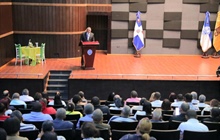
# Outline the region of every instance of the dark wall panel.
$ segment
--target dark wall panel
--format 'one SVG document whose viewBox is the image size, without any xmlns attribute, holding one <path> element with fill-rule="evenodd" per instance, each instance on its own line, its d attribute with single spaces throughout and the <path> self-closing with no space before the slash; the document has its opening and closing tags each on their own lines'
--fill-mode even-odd
<svg viewBox="0 0 220 140">
<path fill-rule="evenodd" d="M 112 29 L 111 32 L 111 37 L 114 38 L 128 38 L 128 31 L 125 29 Z"/>
<path fill-rule="evenodd" d="M 168 38 L 164 38 L 163 41 L 163 47 L 166 48 L 179 48 L 180 46 L 180 39 L 174 39 Z"/>
<path fill-rule="evenodd" d="M 160 39 L 164 38 L 163 37 L 163 30 L 146 30 L 146 38 Z"/>
<path fill-rule="evenodd" d="M 186 4 L 197 4 L 208 3 L 210 1 L 208 0 L 183 0 L 183 3 Z"/>
<path fill-rule="evenodd" d="M 13 35 L 10 35 L 3 38 L 0 38 L 0 66 L 4 65 L 5 64 L 13 58 L 15 57 L 15 48 L 13 42 Z"/>
<path fill-rule="evenodd" d="M 129 11 L 131 12 L 135 12 L 140 11 L 145 13 L 147 10 L 147 2 L 141 2 L 143 3 L 139 2 L 137 3 L 130 3 L 129 6 Z"/>
<path fill-rule="evenodd" d="M 112 12 L 112 20 L 115 21 L 128 21 L 129 19 L 129 12 Z"/>
<path fill-rule="evenodd" d="M 0 5 L 0 35 L 11 31 L 13 30 L 12 27 L 12 6 L 10 5 Z"/>
<path fill-rule="evenodd" d="M 182 30 L 181 33 L 181 39 L 198 39 L 198 30 Z"/>
</svg>

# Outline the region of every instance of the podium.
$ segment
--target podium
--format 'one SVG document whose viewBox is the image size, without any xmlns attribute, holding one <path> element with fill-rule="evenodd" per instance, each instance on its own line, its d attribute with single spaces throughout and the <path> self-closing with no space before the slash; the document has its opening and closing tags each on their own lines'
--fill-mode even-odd
<svg viewBox="0 0 220 140">
<path fill-rule="evenodd" d="M 96 51 L 96 47 L 99 46 L 99 42 L 98 41 L 95 41 L 91 42 L 82 42 L 83 60 L 84 59 L 85 66 L 82 68 L 85 70 L 94 70 L 95 68 L 93 66 L 95 55 Z"/>
</svg>

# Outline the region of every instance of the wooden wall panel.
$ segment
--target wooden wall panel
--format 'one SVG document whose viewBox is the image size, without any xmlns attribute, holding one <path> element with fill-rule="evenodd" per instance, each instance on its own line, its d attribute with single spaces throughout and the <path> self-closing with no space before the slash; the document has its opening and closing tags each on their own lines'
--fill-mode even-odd
<svg viewBox="0 0 220 140">
<path fill-rule="evenodd" d="M 0 35 L 11 31 L 13 30 L 12 27 L 12 6 L 10 5 L 0 5 Z"/>
<path fill-rule="evenodd" d="M 15 50 L 13 42 L 13 36 L 12 34 L 5 37 L 1 38 L 0 39 L 0 66 L 4 65 L 5 64 L 13 58 L 15 57 Z"/>
</svg>

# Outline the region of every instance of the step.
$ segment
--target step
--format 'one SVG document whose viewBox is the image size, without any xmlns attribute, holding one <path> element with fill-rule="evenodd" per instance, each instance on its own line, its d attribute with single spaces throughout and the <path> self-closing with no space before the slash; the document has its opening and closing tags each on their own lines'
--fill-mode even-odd
<svg viewBox="0 0 220 140">
<path fill-rule="evenodd" d="M 69 75 L 51 75 L 50 74 L 49 79 L 69 79 Z"/>
<path fill-rule="evenodd" d="M 72 72 L 70 71 L 54 71 L 56 70 L 52 71 L 54 70 L 50 71 L 50 74 L 70 74 Z"/>
<path fill-rule="evenodd" d="M 47 81 L 52 82 L 68 82 L 68 79 L 50 79 Z"/>
<path fill-rule="evenodd" d="M 50 84 L 46 87 L 68 87 L 68 85 L 64 84 L 56 84 L 58 85 L 54 84 Z"/>
</svg>

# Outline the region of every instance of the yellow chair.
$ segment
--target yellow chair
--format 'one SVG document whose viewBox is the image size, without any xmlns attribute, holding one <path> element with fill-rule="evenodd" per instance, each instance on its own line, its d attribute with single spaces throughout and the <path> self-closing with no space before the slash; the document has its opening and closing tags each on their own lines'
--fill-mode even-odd
<svg viewBox="0 0 220 140">
<path fill-rule="evenodd" d="M 16 66 L 19 59 L 20 60 L 20 64 L 22 67 L 22 61 L 25 61 L 26 57 L 26 56 L 22 54 L 21 49 L 21 44 L 15 44 L 16 57 L 15 64 Z"/>
<path fill-rule="evenodd" d="M 41 61 L 43 66 L 44 63 L 46 63 L 45 54 L 45 43 L 42 43 L 41 45 L 40 54 L 38 54 L 36 55 L 37 59 L 37 63 L 40 59 Z"/>
</svg>

